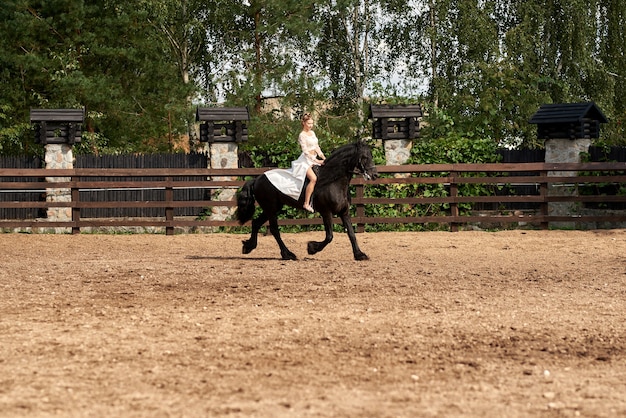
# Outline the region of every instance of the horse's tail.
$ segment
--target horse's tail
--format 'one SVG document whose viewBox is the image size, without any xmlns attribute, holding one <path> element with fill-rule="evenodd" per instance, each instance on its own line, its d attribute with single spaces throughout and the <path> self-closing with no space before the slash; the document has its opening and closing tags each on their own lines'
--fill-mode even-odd
<svg viewBox="0 0 626 418">
<path fill-rule="evenodd" d="M 239 223 L 243 224 L 253 218 L 255 211 L 255 199 L 253 190 L 255 179 L 246 182 L 240 190 L 237 196 L 237 211 L 236 216 Z"/>
</svg>

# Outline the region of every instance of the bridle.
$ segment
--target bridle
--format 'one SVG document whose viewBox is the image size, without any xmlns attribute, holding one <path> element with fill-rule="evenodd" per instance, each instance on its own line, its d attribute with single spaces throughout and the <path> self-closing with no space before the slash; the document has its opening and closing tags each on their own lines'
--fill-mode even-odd
<svg viewBox="0 0 626 418">
<path fill-rule="evenodd" d="M 363 167 L 362 163 L 359 159 L 359 162 L 355 168 L 352 172 L 352 174 L 355 174 L 362 175 L 365 180 L 369 180 L 373 177 L 368 173 L 375 169 L 375 165 L 373 164 L 369 166 L 365 167 Z"/>
</svg>

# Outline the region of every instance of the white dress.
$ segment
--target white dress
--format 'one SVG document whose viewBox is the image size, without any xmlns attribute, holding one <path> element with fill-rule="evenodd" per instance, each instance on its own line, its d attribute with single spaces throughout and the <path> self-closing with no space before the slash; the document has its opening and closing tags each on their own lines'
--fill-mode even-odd
<svg viewBox="0 0 626 418">
<path fill-rule="evenodd" d="M 266 176 L 275 187 L 280 191 L 296 200 L 299 199 L 306 177 L 307 170 L 313 165 L 319 165 L 320 163 L 317 159 L 318 155 L 323 155 L 319 146 L 319 142 L 314 132 L 309 130 L 309 134 L 302 131 L 298 137 L 298 141 L 302 150 L 301 154 L 297 160 L 291 162 L 291 169 L 273 169 L 265 172 Z"/>
</svg>

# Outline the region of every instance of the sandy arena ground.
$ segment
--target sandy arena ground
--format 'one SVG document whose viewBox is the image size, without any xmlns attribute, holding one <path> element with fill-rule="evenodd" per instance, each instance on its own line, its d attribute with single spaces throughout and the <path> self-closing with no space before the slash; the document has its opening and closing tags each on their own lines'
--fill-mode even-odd
<svg viewBox="0 0 626 418">
<path fill-rule="evenodd" d="M 272 236 L 260 236 L 259 248 L 249 255 L 241 255 L 241 235 L 90 235 L 0 234 L 0 341 L 0 417 L 283 417 L 626 417 L 626 230 L 600 231 L 543 231 L 376 233 L 357 234 L 362 249 L 372 260 L 354 262 L 346 234 L 338 234 L 327 249 L 313 257 L 306 254 L 306 241 L 323 237 L 321 232 L 283 235 L 288 246 L 300 257 L 300 261 L 282 262 Z"/>
</svg>

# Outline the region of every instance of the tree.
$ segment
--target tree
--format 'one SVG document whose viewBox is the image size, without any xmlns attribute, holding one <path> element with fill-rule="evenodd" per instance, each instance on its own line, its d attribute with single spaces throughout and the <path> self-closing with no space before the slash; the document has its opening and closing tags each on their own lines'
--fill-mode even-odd
<svg viewBox="0 0 626 418">
<path fill-rule="evenodd" d="M 455 129 L 488 137 L 501 144 L 537 146 L 536 135 L 526 120 L 545 102 L 595 101 L 609 115 L 620 114 L 617 97 L 623 97 L 616 82 L 623 64 L 624 49 L 623 22 L 625 3 L 621 1 L 606 2 L 574 0 L 565 2 L 560 0 L 487 0 L 479 2 L 471 0 L 387 0 L 387 9 L 394 13 L 393 26 L 386 31 L 407 47 L 396 51 L 400 54 L 407 51 L 403 57 L 412 75 L 426 77 L 429 84 L 427 103 L 433 115 L 442 112 L 453 117 Z M 608 62 L 619 65 L 608 69 Z M 408 17 L 401 17 L 409 9 Z"/>
<path fill-rule="evenodd" d="M 513 14 L 518 18 L 510 27 L 505 40 L 505 45 L 508 62 L 517 67 L 525 78 L 531 81 L 524 97 L 529 104 L 535 96 L 536 107 L 543 103 L 563 103 L 579 101 L 594 101 L 610 118 L 615 114 L 614 101 L 616 90 L 615 80 L 607 76 L 609 72 L 598 47 L 606 43 L 609 25 L 623 26 L 619 21 L 619 13 L 604 20 L 598 18 L 604 15 L 603 10 L 611 6 L 597 0 L 587 1 L 576 0 L 567 2 L 556 0 L 537 0 L 528 2 L 519 1 L 513 4 Z"/>
<path fill-rule="evenodd" d="M 177 116 L 172 117 L 172 109 L 187 111 L 185 99 L 189 94 L 188 88 L 176 76 L 176 65 L 164 53 L 168 46 L 161 43 L 152 26 L 148 24 L 146 11 L 134 5 L 119 1 L 98 2 L 90 1 L 54 0 L 42 2 L 22 0 L 10 0 L 2 8 L 0 32 L 3 69 L 0 73 L 1 105 L 11 111 L 11 117 L 4 119 L 9 124 L 18 124 L 28 120 L 29 108 L 46 108 L 85 107 L 88 115 L 84 143 L 78 150 L 97 152 L 104 150 L 120 150 L 171 149 L 171 133 L 184 127 L 184 120 Z M 24 132 L 22 144 L 32 143 L 32 136 Z"/>
<path fill-rule="evenodd" d="M 141 0 L 137 2 L 81 0 L 5 0 L 0 11 L 0 153 L 34 151 L 27 110 L 40 107 L 86 107 L 88 114 L 85 142 L 77 149 L 82 152 L 168 150 L 174 137 L 186 133 L 194 99 L 211 104 L 244 105 L 252 108 L 251 136 L 268 140 L 285 139 L 296 126 L 290 124 L 292 113 L 315 109 L 322 112 L 319 126 L 331 137 L 351 137 L 363 134 L 366 101 L 422 101 L 430 112 L 433 131 L 458 130 L 454 135 L 488 138 L 500 145 L 541 146 L 528 119 L 543 102 L 595 101 L 611 121 L 603 130 L 603 139 L 610 144 L 626 143 L 626 35 L 624 27 L 626 4 L 623 0 L 268 0 Z M 269 115 L 262 113 L 267 97 L 280 96 L 280 110 Z"/>
<path fill-rule="evenodd" d="M 311 65 L 316 67 L 320 73 L 325 75 L 328 80 L 327 89 L 338 113 L 351 115 L 357 126 L 364 120 L 364 101 L 366 88 L 372 85 L 373 80 L 380 72 L 382 64 L 376 51 L 382 42 L 381 33 L 381 8 L 376 0 L 330 0 L 318 3 L 315 15 L 321 32 L 315 43 L 315 55 L 316 61 L 312 60 Z M 356 135 L 360 137 L 361 129 L 357 129 Z"/>
<path fill-rule="evenodd" d="M 212 60 L 203 66 L 205 79 L 214 81 L 207 83 L 212 86 L 222 85 L 223 92 L 230 103 L 244 105 L 252 104 L 253 112 L 259 114 L 265 97 L 277 91 L 282 94 L 289 93 L 299 73 L 299 64 L 302 59 L 302 54 L 307 52 L 306 46 L 313 35 L 314 28 L 311 23 L 312 0 L 299 1 L 295 0 L 254 0 L 247 2 L 235 0 L 213 1 L 205 10 Z"/>
<path fill-rule="evenodd" d="M 619 0 L 609 0 L 601 3 L 599 8 L 600 40 L 598 59 L 605 69 L 605 78 L 609 79 L 613 85 L 612 105 L 613 103 L 612 121 L 605 130 L 607 141 L 611 143 L 618 143 L 626 146 L 626 25 L 626 2 Z"/>
</svg>

